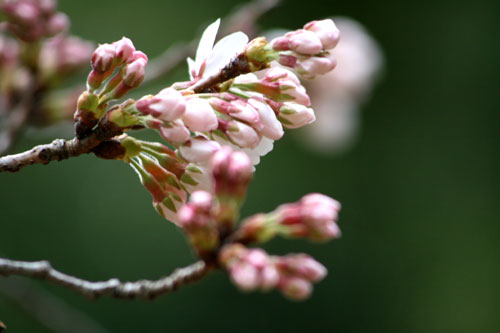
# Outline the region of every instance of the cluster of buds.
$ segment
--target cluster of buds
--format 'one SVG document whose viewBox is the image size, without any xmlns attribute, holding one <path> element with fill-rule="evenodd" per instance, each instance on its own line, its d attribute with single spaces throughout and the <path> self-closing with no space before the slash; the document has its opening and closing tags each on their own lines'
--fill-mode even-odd
<svg viewBox="0 0 500 333">
<path fill-rule="evenodd" d="M 281 65 L 292 68 L 300 75 L 306 78 L 313 78 L 317 75 L 322 75 L 332 70 L 336 64 L 336 59 L 327 51 L 334 48 L 340 39 L 340 33 L 331 18 L 319 21 L 313 21 L 306 24 L 303 29 L 299 29 L 295 31 L 287 33 L 283 36 L 277 37 L 270 42 L 272 49 L 279 52 L 279 56 L 278 61 Z"/>
<path fill-rule="evenodd" d="M 307 255 L 269 256 L 263 250 L 245 248 L 248 243 L 266 241 L 278 234 L 290 237 L 303 237 L 313 240 L 325 240 L 338 237 L 340 232 L 335 222 L 340 205 L 335 200 L 319 194 L 308 194 L 297 203 L 282 205 L 270 214 L 258 214 L 245 220 L 238 226 L 240 210 L 258 158 L 270 151 L 274 142 L 283 136 L 285 128 L 299 128 L 315 120 L 309 97 L 297 76 L 290 70 L 279 67 L 270 67 L 272 61 L 277 60 L 285 54 L 298 54 L 308 49 L 299 43 L 310 43 L 306 38 L 284 35 L 290 39 L 290 47 L 277 50 L 261 38 L 247 44 L 246 35 L 236 33 L 223 39 L 213 47 L 218 26 L 218 20 L 204 32 L 195 60 L 190 61 L 191 81 L 166 88 L 154 95 L 147 95 L 137 100 L 129 99 L 108 109 L 108 101 L 119 98 L 142 82 L 147 58 L 142 52 L 136 51 L 131 41 L 125 38 L 112 44 L 99 45 L 92 58 L 92 69 L 87 81 L 88 89 L 80 97 L 76 114 L 77 134 L 83 136 L 103 121 L 114 124 L 124 131 L 138 125 L 153 129 L 166 141 L 166 145 L 138 140 L 126 135 L 120 136 L 107 146 L 114 154 L 108 154 L 102 145 L 99 155 L 123 160 L 132 166 L 153 198 L 153 205 L 160 215 L 174 223 L 183 230 L 199 256 L 210 264 L 218 263 L 228 270 L 234 283 L 245 290 L 269 290 L 277 287 L 287 297 L 298 300 L 306 298 L 312 292 L 312 283 L 321 280 L 326 274 L 326 269 Z M 228 62 L 244 67 L 240 75 L 219 81 L 209 88 L 199 89 L 200 83 L 218 73 L 215 69 L 220 68 L 224 74 L 230 71 L 219 66 Z M 310 28 L 307 34 L 316 34 L 323 45 L 314 53 L 306 55 L 311 58 L 324 57 L 327 49 L 333 47 L 328 24 L 321 23 L 322 29 Z"/>
<path fill-rule="evenodd" d="M 211 193 L 204 191 L 196 191 L 191 194 L 188 202 L 181 208 L 178 214 L 179 226 L 187 233 L 190 243 L 196 250 L 199 256 L 203 258 L 210 256 L 219 244 L 219 232 L 217 227 L 217 223 L 215 219 L 214 204 L 214 199 Z"/>
<path fill-rule="evenodd" d="M 7 21 L 7 29 L 21 40 L 28 42 L 33 42 L 41 39 L 45 37 L 49 37 L 65 31 L 69 28 L 69 19 L 63 12 L 57 12 L 57 4 L 56 0 L 3 0 L 0 9 L 5 13 Z"/>
<path fill-rule="evenodd" d="M 277 287 L 286 297 L 295 300 L 302 300 L 310 296 L 312 289 L 312 283 L 319 282 L 326 276 L 327 272 L 326 268 L 311 257 L 305 254 L 290 254 L 286 256 L 271 256 L 261 249 L 250 249 L 238 243 L 225 246 L 220 252 L 219 257 L 219 264 L 228 271 L 231 279 L 235 285 L 244 291 L 252 291 L 256 290 L 267 291 Z"/>
<path fill-rule="evenodd" d="M 2 78 L 0 85 L 0 104 L 3 109 L 12 110 L 20 100 L 19 96 L 28 96 L 35 85 L 37 90 L 35 111 L 30 115 L 29 122 L 39 124 L 51 123 L 57 120 L 69 118 L 74 111 L 74 106 L 76 99 L 73 93 L 68 97 L 55 92 L 63 79 L 87 66 L 94 48 L 94 44 L 68 34 L 69 20 L 65 14 L 57 11 L 57 2 L 53 0 L 6 0 L 1 2 L 0 9 L 7 22 L 0 23 L 0 74 Z M 50 95 L 65 99 L 65 103 L 56 103 L 48 100 Z M 71 102 L 71 113 L 66 107 Z"/>
<path fill-rule="evenodd" d="M 124 37 L 113 44 L 101 44 L 93 53 L 91 61 L 92 69 L 87 80 L 87 90 L 80 95 L 74 117 L 75 123 L 75 130 L 77 137 L 81 138 L 86 136 L 105 114 L 107 120 L 124 130 L 139 124 L 139 119 L 134 115 L 135 103 L 132 99 L 107 110 L 108 102 L 122 97 L 132 89 L 137 87 L 144 81 L 145 69 L 148 59 L 144 53 L 136 50 L 130 39 Z"/>
<path fill-rule="evenodd" d="M 339 202 L 327 196 L 317 193 L 312 193 L 301 198 L 298 202 L 285 204 L 281 205 L 273 212 L 266 214 L 258 214 L 250 217 L 243 221 L 241 226 L 238 231 L 236 238 L 242 241 L 263 242 L 267 241 L 276 235 L 295 238 L 299 237 L 308 239 L 314 241 L 325 241 L 340 237 L 341 233 L 339 228 L 336 222 L 341 206 Z"/>
</svg>

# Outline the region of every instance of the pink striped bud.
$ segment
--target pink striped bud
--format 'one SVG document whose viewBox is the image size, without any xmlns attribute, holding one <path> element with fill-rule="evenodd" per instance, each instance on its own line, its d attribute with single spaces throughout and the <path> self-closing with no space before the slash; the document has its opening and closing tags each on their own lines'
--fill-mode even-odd
<svg viewBox="0 0 500 333">
<path fill-rule="evenodd" d="M 70 21 L 67 15 L 61 12 L 57 13 L 51 17 L 47 23 L 47 34 L 52 36 L 57 34 L 68 30 L 70 25 Z"/>
<path fill-rule="evenodd" d="M 232 142 L 233 142 L 237 145 L 242 148 L 253 148 L 257 147 L 259 143 L 261 138 L 257 132 L 251 127 L 239 121 L 234 120 L 227 123 L 227 127 L 226 134 Z"/>
<path fill-rule="evenodd" d="M 328 50 L 334 48 L 338 43 L 340 39 L 340 32 L 333 21 L 330 19 L 324 19 L 326 20 L 313 21 L 308 23 L 304 26 L 304 29 L 314 32 L 318 36 L 322 43 L 323 49 Z"/>
<path fill-rule="evenodd" d="M 310 256 L 306 254 L 291 254 L 283 257 L 278 257 L 276 264 L 279 269 L 288 275 L 294 276 L 302 278 L 311 282 L 317 282 L 325 278 L 327 274 L 327 269 L 320 263 Z"/>
<path fill-rule="evenodd" d="M 186 109 L 184 114 L 182 118 L 184 122 L 189 129 L 193 131 L 199 131 L 204 132 L 213 130 L 217 128 L 218 124 L 217 117 L 213 109 L 207 100 L 199 98 L 189 98 L 186 102 Z"/>
<path fill-rule="evenodd" d="M 188 203 L 181 207 L 178 214 L 179 224 L 186 232 L 192 245 L 201 257 L 208 256 L 219 245 L 219 235 L 212 212 L 213 198 L 210 193 L 203 191 L 196 191 L 192 193 Z"/>
<path fill-rule="evenodd" d="M 172 88 L 164 89 L 154 96 L 149 95 L 142 98 L 136 102 L 136 107 L 142 114 L 149 114 L 159 119 L 166 121 L 172 121 L 182 116 L 186 109 L 186 103 L 185 99 L 180 92 Z"/>
<path fill-rule="evenodd" d="M 192 138 L 179 147 L 179 152 L 182 158 L 190 162 L 208 162 L 215 153 L 221 148 L 220 144 L 205 137 L 200 135 Z"/>
<path fill-rule="evenodd" d="M 257 130 L 261 130 L 263 126 L 260 120 L 259 114 L 246 100 L 240 99 L 236 99 L 229 102 L 219 98 L 212 98 L 208 101 L 214 109 L 222 113 L 247 123 Z"/>
<path fill-rule="evenodd" d="M 311 55 L 315 54 L 320 52 L 323 48 L 321 41 L 318 36 L 314 33 L 310 31 L 301 29 L 285 34 L 286 39 L 288 37 L 290 50 L 300 54 Z"/>
<path fill-rule="evenodd" d="M 264 136 L 273 140 L 277 140 L 281 138 L 284 134 L 282 125 L 277 118 L 275 113 L 271 107 L 266 103 L 255 98 L 249 98 L 248 103 L 256 109 L 259 115 L 260 120 L 263 126 L 260 132 Z"/>
<path fill-rule="evenodd" d="M 242 151 L 233 152 L 231 148 L 224 146 L 214 154 L 211 160 L 212 171 L 215 181 L 215 193 L 218 195 L 226 195 L 241 200 L 245 195 L 248 184 L 252 176 L 253 170 L 251 162 L 248 156 Z"/>
<path fill-rule="evenodd" d="M 283 36 L 282 36 L 272 39 L 270 43 L 270 44 L 273 49 L 277 51 L 286 51 L 290 50 L 290 42 L 288 38 Z"/>
<path fill-rule="evenodd" d="M 312 287 L 311 283 L 303 279 L 294 277 L 284 278 L 280 280 L 279 287 L 284 296 L 290 299 L 299 301 L 307 299 L 311 295 L 312 291 Z"/>
<path fill-rule="evenodd" d="M 133 56 L 133 55 L 136 51 L 135 47 L 130 39 L 125 37 L 122 37 L 122 39 L 111 44 L 115 47 L 116 58 L 119 60 L 120 63 L 128 62 Z"/>
<path fill-rule="evenodd" d="M 115 48 L 113 45 L 105 43 L 107 44 L 102 44 L 98 46 L 98 47 L 94 52 L 91 60 L 92 68 L 98 72 L 102 73 L 110 71 L 113 67 L 114 60 L 116 56 Z"/>
<path fill-rule="evenodd" d="M 316 118 L 315 117 L 313 109 L 307 107 L 301 104 L 290 102 L 284 102 L 280 108 L 279 115 L 284 127 L 291 128 L 298 128 L 314 122 Z"/>
<path fill-rule="evenodd" d="M 306 78 L 310 78 L 311 79 L 315 77 L 315 75 L 323 75 L 331 71 L 335 68 L 336 64 L 336 60 L 331 53 L 326 53 L 325 55 L 319 56 L 310 57 L 300 60 L 295 67 L 295 70 L 301 75 Z"/>
<path fill-rule="evenodd" d="M 222 266 L 227 269 L 234 284 L 244 291 L 250 291 L 258 289 L 263 290 L 268 290 L 275 287 L 278 283 L 279 279 L 279 274 L 274 264 L 272 259 L 266 252 L 261 249 L 248 249 L 240 244 L 232 244 L 224 247 L 219 254 L 219 260 Z"/>
<path fill-rule="evenodd" d="M 180 118 L 170 122 L 163 123 L 159 128 L 160 134 L 167 142 L 174 143 L 182 143 L 190 138 L 190 133 Z"/>
<path fill-rule="evenodd" d="M 144 79 L 145 73 L 145 68 L 148 62 L 148 58 L 143 52 L 139 51 L 135 51 L 132 56 L 130 61 L 125 67 L 122 76 L 123 81 L 126 86 L 132 88 L 136 88 L 141 84 Z"/>
<path fill-rule="evenodd" d="M 333 199 L 324 195 L 318 193 L 315 193 L 304 196 L 299 202 L 288 204 L 284 204 L 277 208 L 275 217 L 278 223 L 287 227 L 280 232 L 293 237 L 304 237 L 318 241 L 325 241 L 334 238 L 338 238 L 341 234 L 336 222 L 340 208 L 340 203 Z"/>
<path fill-rule="evenodd" d="M 264 78 L 266 81 L 273 82 L 280 80 L 289 80 L 296 84 L 297 86 L 301 85 L 301 83 L 297 76 L 291 71 L 282 67 L 277 66 L 273 67 L 272 67 L 266 71 L 265 70 L 265 74 Z"/>
</svg>

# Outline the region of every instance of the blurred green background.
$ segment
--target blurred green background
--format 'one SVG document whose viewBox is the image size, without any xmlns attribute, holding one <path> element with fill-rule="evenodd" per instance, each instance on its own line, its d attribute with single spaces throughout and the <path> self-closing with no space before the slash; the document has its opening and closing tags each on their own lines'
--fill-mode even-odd
<svg viewBox="0 0 500 333">
<path fill-rule="evenodd" d="M 120 332 L 192 331 L 247 332 L 498 332 L 500 328 L 500 236 L 500 189 L 499 126 L 500 28 L 498 22 L 500 4 L 497 0 L 461 1 L 289 1 L 260 20 L 261 26 L 295 29 L 312 19 L 336 15 L 350 16 L 362 22 L 380 43 L 386 56 L 386 72 L 370 103 L 363 108 L 362 134 L 354 148 L 341 156 L 325 157 L 306 151 L 290 134 L 276 144 L 273 152 L 262 160 L 249 192 L 244 214 L 270 210 L 282 202 L 294 201 L 307 192 L 320 191 L 343 202 L 340 220 L 343 238 L 323 245 L 299 241 L 274 241 L 264 247 L 271 253 L 308 252 L 330 269 L 328 277 L 316 286 L 312 298 L 302 303 L 290 302 L 276 292 L 244 294 L 234 288 L 224 273 L 216 272 L 201 281 L 149 302 L 106 299 L 91 301 L 62 288 L 41 281 L 33 284 L 59 297 L 100 324 L 105 330 Z M 1 255 L 20 260 L 48 259 L 59 270 L 92 280 L 118 277 L 123 280 L 154 279 L 195 260 L 182 234 L 152 210 L 150 195 L 141 187 L 133 171 L 123 163 L 85 156 L 60 163 L 29 167 L 16 174 L 0 174 L 0 247 Z M 72 18 L 72 32 L 95 42 L 111 42 L 125 35 L 150 56 L 157 55 L 171 43 L 199 36 L 200 27 L 234 8 L 236 1 L 61 1 L 60 8 Z M 8 332 L 43 332 L 48 330 L 31 315 L 0 294 L 0 317 L 9 327 Z M 25 137 L 14 149 L 20 151 L 40 142 Z M 179 73 L 168 82 L 185 78 Z"/>
</svg>

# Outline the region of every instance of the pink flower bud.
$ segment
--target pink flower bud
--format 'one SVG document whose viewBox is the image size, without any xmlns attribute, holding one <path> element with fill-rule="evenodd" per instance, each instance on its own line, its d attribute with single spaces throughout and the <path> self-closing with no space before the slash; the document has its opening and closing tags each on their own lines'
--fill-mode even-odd
<svg viewBox="0 0 500 333">
<path fill-rule="evenodd" d="M 101 44 L 94 52 L 92 56 L 91 62 L 93 69 L 101 73 L 106 72 L 112 69 L 114 60 L 116 56 L 115 49 L 111 44 Z"/>
<path fill-rule="evenodd" d="M 209 192 L 205 191 L 196 191 L 191 194 L 189 201 L 196 209 L 198 211 L 208 212 L 211 208 L 213 203 L 213 197 Z"/>
<path fill-rule="evenodd" d="M 272 39 L 270 43 L 270 44 L 273 49 L 277 51 L 286 51 L 290 50 L 290 42 L 288 38 L 283 36 L 282 36 Z"/>
<path fill-rule="evenodd" d="M 181 119 L 177 119 L 171 122 L 163 123 L 160 127 L 159 125 L 160 134 L 167 142 L 174 143 L 182 143 L 190 138 L 190 133 L 183 123 Z"/>
<path fill-rule="evenodd" d="M 229 102 L 219 98 L 211 98 L 209 101 L 212 106 L 215 109 L 220 112 L 229 115 L 234 118 L 245 122 L 250 125 L 257 130 L 261 130 L 263 126 L 260 120 L 259 113 L 252 106 L 248 104 L 246 100 L 240 99 L 236 99 Z"/>
<path fill-rule="evenodd" d="M 139 51 L 135 51 L 132 57 L 133 60 L 127 64 L 124 70 L 122 77 L 123 81 L 125 85 L 131 88 L 136 88 L 141 84 L 144 79 L 145 73 L 145 68 L 147 64 L 148 60 L 147 56 L 143 52 Z"/>
<path fill-rule="evenodd" d="M 205 162 L 209 161 L 212 156 L 221 148 L 220 144 L 207 138 L 203 136 L 197 136 L 186 142 L 182 145 L 179 148 L 180 155 L 187 161 L 192 162 Z"/>
<path fill-rule="evenodd" d="M 267 81 L 272 82 L 280 80 L 288 80 L 292 81 L 296 85 L 300 87 L 301 83 L 297 76 L 291 71 L 281 67 L 277 66 L 269 68 L 265 73 L 264 79 Z"/>
<path fill-rule="evenodd" d="M 49 20 L 47 24 L 47 33 L 50 35 L 55 35 L 57 34 L 68 30 L 70 25 L 70 21 L 67 15 L 63 13 L 59 12 L 52 16 Z"/>
<path fill-rule="evenodd" d="M 330 19 L 326 19 L 324 20 L 308 22 L 303 28 L 314 33 L 318 36 L 321 41 L 324 50 L 333 49 L 338 43 L 340 39 L 340 32 L 333 21 Z"/>
<path fill-rule="evenodd" d="M 303 300 L 307 298 L 311 295 L 312 291 L 312 285 L 307 281 L 300 278 L 293 277 L 287 278 L 281 280 L 279 287 L 282 293 L 287 297 L 293 300 L 299 300 L 297 301 Z"/>
<path fill-rule="evenodd" d="M 245 291 L 251 291 L 256 289 L 259 285 L 259 277 L 257 268 L 247 263 L 243 262 L 236 265 L 230 270 L 230 274 L 231 278 L 235 285 L 236 285 L 241 289 Z"/>
<path fill-rule="evenodd" d="M 211 160 L 212 171 L 215 181 L 215 194 L 227 194 L 239 197 L 245 196 L 244 195 L 249 182 L 252 176 L 253 170 L 251 162 L 247 155 L 242 152 L 233 152 L 231 148 L 224 146 L 214 154 Z"/>
<path fill-rule="evenodd" d="M 260 285 L 261 289 L 265 291 L 269 290 L 275 287 L 278 283 L 280 278 L 279 273 L 275 266 L 273 265 L 267 265 L 266 267 L 262 268 L 260 278 L 261 278 Z"/>
<path fill-rule="evenodd" d="M 115 48 L 116 57 L 120 60 L 120 63 L 127 62 L 131 59 L 136 50 L 132 42 L 129 38 L 123 37 L 122 39 L 113 43 L 113 44 Z"/>
<path fill-rule="evenodd" d="M 306 254 L 291 254 L 277 259 L 277 264 L 278 268 L 288 275 L 302 278 L 311 282 L 317 282 L 323 279 L 327 274 L 327 269 L 320 263 L 310 256 Z"/>
<path fill-rule="evenodd" d="M 279 115 L 283 120 L 283 125 L 288 128 L 298 128 L 306 125 L 311 123 L 315 121 L 315 117 L 314 112 L 311 108 L 307 108 L 306 106 L 299 104 L 291 102 L 286 102 L 281 106 Z"/>
<path fill-rule="evenodd" d="M 301 29 L 285 34 L 285 37 L 289 39 L 289 46 L 291 50 L 299 54 L 312 55 L 320 52 L 323 48 L 321 41 L 318 36 L 314 33 L 310 31 Z"/>
<path fill-rule="evenodd" d="M 210 131 L 216 129 L 218 125 L 217 117 L 214 111 L 207 100 L 199 98 L 191 98 L 186 101 L 186 110 L 182 118 L 187 127 L 193 131 L 202 131 L 200 132 Z"/>
<path fill-rule="evenodd" d="M 298 73 L 303 76 L 307 78 L 314 78 L 315 75 L 323 75 L 329 72 L 335 68 L 336 64 L 336 60 L 332 54 L 328 53 L 323 56 L 316 56 L 307 58 L 298 62 L 295 68 Z"/>
<path fill-rule="evenodd" d="M 55 12 L 57 5 L 57 1 L 55 0 L 38 0 L 38 6 L 41 11 L 46 14 L 49 14 Z"/>
<path fill-rule="evenodd" d="M 255 98 L 250 98 L 247 102 L 251 105 L 256 109 L 259 115 L 260 120 L 263 126 L 259 133 L 273 140 L 277 140 L 281 138 L 284 133 L 282 125 L 277 118 L 275 113 L 271 107 L 267 104 Z"/>
<path fill-rule="evenodd" d="M 257 147 L 261 139 L 258 133 L 251 127 L 241 122 L 233 120 L 228 123 L 228 128 L 226 134 L 230 139 L 233 142 L 240 147 L 245 148 L 253 148 Z"/>
<path fill-rule="evenodd" d="M 185 99 L 180 92 L 172 88 L 167 88 L 160 91 L 156 96 L 146 96 L 137 101 L 136 107 L 142 114 L 149 114 L 159 119 L 166 121 L 172 121 L 182 116 L 186 109 L 186 103 Z"/>
<path fill-rule="evenodd" d="M 287 95 L 291 97 L 295 103 L 298 103 L 305 106 L 310 106 L 311 104 L 310 99 L 304 87 L 300 85 L 295 84 L 292 80 L 284 80 L 280 82 L 280 88 L 283 95 Z"/>
</svg>

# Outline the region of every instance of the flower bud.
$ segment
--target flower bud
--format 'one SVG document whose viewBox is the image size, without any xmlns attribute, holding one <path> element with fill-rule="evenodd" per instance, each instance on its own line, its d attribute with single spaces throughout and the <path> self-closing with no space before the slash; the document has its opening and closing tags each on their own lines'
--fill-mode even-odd
<svg viewBox="0 0 500 333">
<path fill-rule="evenodd" d="M 213 155 L 221 148 L 220 144 L 207 138 L 203 136 L 196 136 L 179 147 L 179 151 L 182 158 L 190 162 L 208 162 Z"/>
<path fill-rule="evenodd" d="M 115 47 L 116 58 L 119 60 L 120 63 L 128 62 L 136 51 L 135 47 L 130 39 L 125 37 L 122 37 L 122 39 L 111 44 Z"/>
<path fill-rule="evenodd" d="M 285 102 L 280 108 L 279 116 L 284 126 L 288 128 L 298 128 L 306 125 L 311 123 L 315 121 L 315 117 L 313 109 L 307 107 L 303 105 L 291 102 Z"/>
<path fill-rule="evenodd" d="M 197 131 L 204 132 L 213 130 L 217 128 L 218 124 L 217 117 L 213 109 L 207 100 L 199 98 L 191 98 L 186 101 L 186 108 L 185 112 L 182 117 L 182 119 L 188 128 L 193 131 Z"/>
<path fill-rule="evenodd" d="M 312 79 L 317 75 L 323 75 L 331 71 L 335 68 L 336 64 L 336 60 L 331 53 L 327 53 L 321 56 L 310 57 L 303 59 L 299 60 L 295 67 L 297 73 L 303 76 L 303 77 Z"/>
<path fill-rule="evenodd" d="M 222 113 L 230 116 L 241 121 L 245 122 L 257 130 L 261 130 L 263 126 L 260 120 L 259 114 L 246 100 L 240 99 L 236 99 L 232 101 L 228 102 L 222 99 L 218 98 L 210 98 L 209 102 L 213 108 Z"/>
<path fill-rule="evenodd" d="M 190 138 L 190 133 L 180 118 L 175 120 L 170 122 L 163 123 L 159 128 L 160 134 L 167 142 L 179 144 L 184 142 Z"/>
<path fill-rule="evenodd" d="M 123 72 L 122 77 L 123 81 L 125 85 L 131 88 L 136 88 L 141 84 L 144 79 L 145 73 L 145 68 L 147 64 L 148 60 L 147 56 L 143 52 L 139 51 L 135 51 L 132 57 L 133 60 L 126 65 Z"/>
<path fill-rule="evenodd" d="M 50 18 L 47 24 L 47 31 L 48 35 L 52 36 L 57 34 L 68 30 L 70 25 L 70 21 L 67 15 L 61 12 L 58 12 Z"/>
<path fill-rule="evenodd" d="M 257 147 L 261 139 L 258 133 L 251 127 L 241 122 L 233 120 L 227 124 L 227 129 L 225 132 L 229 139 L 237 145 L 242 148 L 253 148 Z"/>
<path fill-rule="evenodd" d="M 322 43 L 323 49 L 328 50 L 334 48 L 338 43 L 340 39 L 340 32 L 333 21 L 330 19 L 324 19 L 326 20 L 313 21 L 308 23 L 304 26 L 304 29 L 314 32 L 318 36 Z"/>
<path fill-rule="evenodd" d="M 216 249 L 219 243 L 219 235 L 212 213 L 213 198 L 210 193 L 203 191 L 197 191 L 192 193 L 188 203 L 181 207 L 178 214 L 179 224 L 186 232 L 192 245 L 201 257 L 209 256 L 214 249 Z"/>
<path fill-rule="evenodd" d="M 290 50 L 300 54 L 311 55 L 318 53 L 323 49 L 321 41 L 318 36 L 314 33 L 310 31 L 301 29 L 285 34 L 285 36 L 289 41 L 289 46 Z"/>
<path fill-rule="evenodd" d="M 287 273 L 285 274 L 291 275 L 302 278 L 308 281 L 313 282 L 317 282 L 323 279 L 327 274 L 327 269 L 320 263 L 310 256 L 306 254 L 291 254 L 286 256 L 278 258 L 276 264 L 279 269 Z"/>
<path fill-rule="evenodd" d="M 290 42 L 288 38 L 283 36 L 282 36 L 272 39 L 270 43 L 270 44 L 273 49 L 277 51 L 286 51 L 290 50 Z"/>
<path fill-rule="evenodd" d="M 93 69 L 100 73 L 109 72 L 113 67 L 113 63 L 116 56 L 115 48 L 113 45 L 105 43 L 107 44 L 102 44 L 98 46 L 98 47 L 94 52 L 92 56 L 91 63 Z"/>
<path fill-rule="evenodd" d="M 193 163 L 189 163 L 186 167 L 184 172 L 181 177 L 181 181 L 183 185 L 189 193 L 191 193 L 197 190 L 201 190 L 206 191 L 212 193 L 214 190 L 213 182 L 213 178 L 211 172 L 207 167 L 199 165 Z"/>
<path fill-rule="evenodd" d="M 180 92 L 172 88 L 167 88 L 160 91 L 156 96 L 145 96 L 136 102 L 136 108 L 144 114 L 149 114 L 159 119 L 166 121 L 172 121 L 177 119 L 183 115 L 186 109 L 186 103 L 185 99 Z"/>
<path fill-rule="evenodd" d="M 259 115 L 260 120 L 262 124 L 262 128 L 259 132 L 264 136 L 273 140 L 277 140 L 281 138 L 284 133 L 282 125 L 278 120 L 275 113 L 271 107 L 266 103 L 255 98 L 250 98 L 248 101 L 249 104 L 256 109 Z"/>
<path fill-rule="evenodd" d="M 215 181 L 215 193 L 219 196 L 223 196 L 232 197 L 237 200 L 242 200 L 245 194 L 249 182 L 252 176 L 253 170 L 251 162 L 247 155 L 242 152 L 233 152 L 231 148 L 224 146 L 214 154 L 211 160 L 212 171 Z"/>
<path fill-rule="evenodd" d="M 219 254 L 219 261 L 223 267 L 227 269 L 234 284 L 244 291 L 251 291 L 257 289 L 264 290 L 268 290 L 275 287 L 278 283 L 279 279 L 279 274 L 272 260 L 264 250 L 260 249 L 248 249 L 240 244 L 232 244 L 224 247 Z"/>
<path fill-rule="evenodd" d="M 292 277 L 290 278 L 281 279 L 279 287 L 284 296 L 290 299 L 299 301 L 307 299 L 311 295 L 312 291 L 312 287 L 311 283 L 301 278 Z"/>
</svg>

